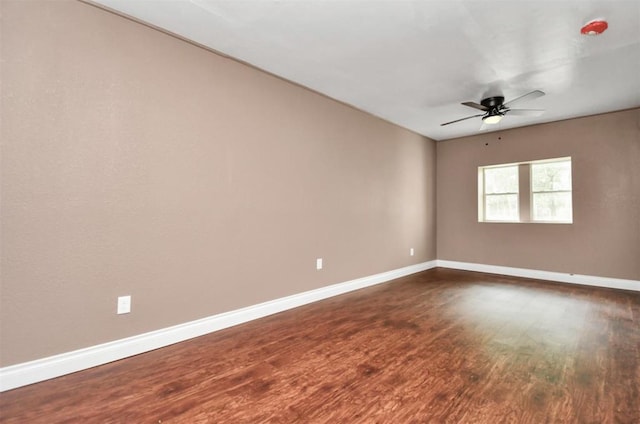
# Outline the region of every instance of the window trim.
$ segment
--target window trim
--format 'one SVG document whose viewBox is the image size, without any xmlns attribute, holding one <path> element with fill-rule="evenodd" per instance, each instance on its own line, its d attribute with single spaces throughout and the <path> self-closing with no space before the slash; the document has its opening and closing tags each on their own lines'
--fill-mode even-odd
<svg viewBox="0 0 640 424">
<path fill-rule="evenodd" d="M 482 211 L 481 215 L 485 222 L 519 222 L 520 212 L 520 187 L 518 184 L 518 191 L 514 192 L 486 193 L 485 170 L 490 169 L 509 168 L 519 166 L 516 164 L 502 164 L 500 165 L 483 167 L 479 169 L 479 175 L 481 175 L 482 182 L 481 193 L 482 201 L 481 199 L 482 207 Z M 509 195 L 516 195 L 516 214 L 519 219 L 507 220 L 502 219 L 500 220 L 486 219 L 486 200 L 487 196 L 506 196 Z M 518 177 L 520 172 L 518 168 Z"/>
<path fill-rule="evenodd" d="M 562 157 L 529 161 L 488 165 L 478 167 L 478 223 L 513 223 L 536 224 L 573 224 L 573 165 L 571 156 Z M 484 179 L 484 170 L 494 168 L 518 166 L 519 193 L 498 193 L 498 195 L 507 194 L 518 194 L 518 220 L 491 220 L 485 219 L 486 213 L 486 199 Z M 532 164 L 537 164 L 559 162 L 566 162 L 567 160 L 571 165 L 571 176 L 572 183 L 571 190 L 545 191 L 533 191 L 532 182 Z M 571 219 L 567 221 L 555 221 L 533 220 L 533 197 L 534 193 L 558 193 L 560 192 L 571 193 Z"/>
</svg>

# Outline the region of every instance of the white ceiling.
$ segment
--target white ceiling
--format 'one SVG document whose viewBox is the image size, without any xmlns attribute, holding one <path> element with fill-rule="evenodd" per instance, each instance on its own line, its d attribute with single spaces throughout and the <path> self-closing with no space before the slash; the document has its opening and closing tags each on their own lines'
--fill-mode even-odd
<svg viewBox="0 0 640 424">
<path fill-rule="evenodd" d="M 478 133 L 482 120 L 477 118 L 442 127 L 441 123 L 476 114 L 477 110 L 459 104 L 464 101 L 479 102 L 489 95 L 504 95 L 507 101 L 536 89 L 544 91 L 547 95 L 517 107 L 547 110 L 539 117 L 508 116 L 485 131 L 504 129 L 636 107 L 640 106 L 640 1 L 602 0 L 555 1 L 493 0 L 434 1 L 370 0 L 226 0 L 92 0 L 96 3 L 218 51 L 436 140 L 441 140 Z M 610 28 L 600 36 L 582 36 L 579 28 L 595 18 L 606 18 Z"/>
</svg>

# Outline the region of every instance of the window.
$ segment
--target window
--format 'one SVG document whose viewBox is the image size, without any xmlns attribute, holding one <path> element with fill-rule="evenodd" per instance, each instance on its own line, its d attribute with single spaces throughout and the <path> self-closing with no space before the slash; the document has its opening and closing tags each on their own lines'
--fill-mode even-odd
<svg viewBox="0 0 640 424">
<path fill-rule="evenodd" d="M 492 221 L 519 221 L 518 202 L 519 183 L 518 172 L 518 165 L 515 166 L 508 166 L 488 168 L 484 168 L 484 212 L 485 220 Z"/>
<path fill-rule="evenodd" d="M 554 221 L 567 222 L 572 220 L 572 200 L 571 161 L 568 160 L 549 162 L 535 163 L 531 163 L 532 220 L 536 221 Z"/>
<path fill-rule="evenodd" d="M 478 214 L 480 222 L 527 222 L 572 223 L 572 196 L 571 157 L 529 162 L 478 167 Z"/>
</svg>

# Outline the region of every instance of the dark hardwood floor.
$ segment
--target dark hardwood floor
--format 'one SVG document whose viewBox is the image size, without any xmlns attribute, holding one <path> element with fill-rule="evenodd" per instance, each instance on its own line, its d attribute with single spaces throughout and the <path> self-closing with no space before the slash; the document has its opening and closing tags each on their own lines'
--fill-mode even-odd
<svg viewBox="0 0 640 424">
<path fill-rule="evenodd" d="M 640 293 L 549 283 L 540 281 L 442 269 L 435 269 L 319 302 L 148 353 L 42 383 L 9 391 L 0 395 L 0 422 L 7 423 L 356 423 L 640 423 Z"/>
</svg>

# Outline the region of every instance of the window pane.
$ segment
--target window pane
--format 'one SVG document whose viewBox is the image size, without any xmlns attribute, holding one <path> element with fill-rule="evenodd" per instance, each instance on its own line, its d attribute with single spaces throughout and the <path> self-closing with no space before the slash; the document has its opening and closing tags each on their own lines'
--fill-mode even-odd
<svg viewBox="0 0 640 424">
<path fill-rule="evenodd" d="M 518 206 L 518 194 L 509 194 L 507 195 L 485 195 L 485 220 L 504 221 L 519 221 Z"/>
<path fill-rule="evenodd" d="M 504 193 L 518 193 L 518 165 L 514 166 L 493 168 L 488 168 L 484 169 L 485 194 Z"/>
<path fill-rule="evenodd" d="M 562 192 L 552 193 L 534 193 L 532 199 L 533 219 L 537 221 L 551 221 L 572 222 L 572 207 L 571 192 Z"/>
<path fill-rule="evenodd" d="M 571 161 L 563 161 L 561 162 L 539 163 L 531 163 L 531 177 L 532 191 L 536 192 L 543 191 L 554 191 L 571 190 Z"/>
</svg>

